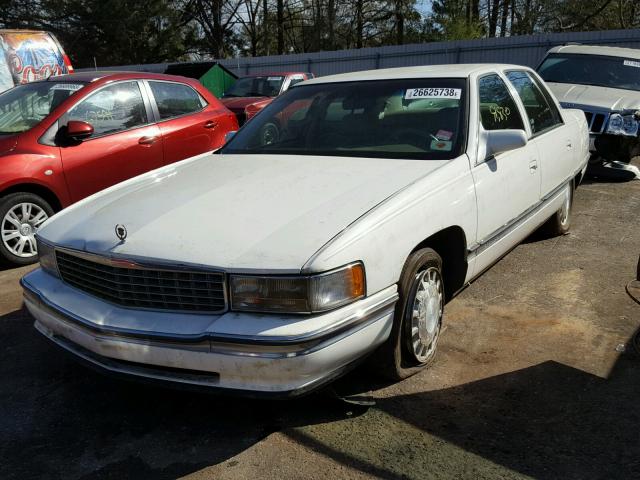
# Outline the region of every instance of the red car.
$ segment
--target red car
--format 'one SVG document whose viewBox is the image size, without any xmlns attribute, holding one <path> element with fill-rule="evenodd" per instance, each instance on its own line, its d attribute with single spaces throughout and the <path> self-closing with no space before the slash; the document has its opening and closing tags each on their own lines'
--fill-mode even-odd
<svg viewBox="0 0 640 480">
<path fill-rule="evenodd" d="M 35 261 L 37 252 L 34 234 L 42 223 L 57 211 L 95 192 L 145 172 L 189 157 L 216 149 L 223 145 L 227 133 L 238 128 L 236 117 L 197 81 L 182 77 L 145 73 L 83 72 L 52 77 L 46 80 L 18 86 L 0 94 L 0 259 L 16 265 L 23 265 Z"/>
<path fill-rule="evenodd" d="M 312 73 L 292 72 L 286 72 L 282 73 L 273 73 L 259 74 L 242 77 L 236 81 L 230 89 L 225 92 L 221 99 L 222 103 L 236 115 L 240 126 L 269 104 L 274 98 L 283 93 L 295 84 L 315 77 Z"/>
</svg>

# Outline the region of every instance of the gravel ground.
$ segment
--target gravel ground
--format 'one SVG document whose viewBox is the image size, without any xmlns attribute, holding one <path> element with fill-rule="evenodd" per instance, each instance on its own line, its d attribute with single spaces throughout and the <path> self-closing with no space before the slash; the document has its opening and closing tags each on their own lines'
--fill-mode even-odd
<svg viewBox="0 0 640 480">
<path fill-rule="evenodd" d="M 640 247 L 640 183 L 587 183 L 576 194 L 572 234 L 552 239 L 532 238 L 514 250 L 448 305 L 441 347 L 435 366 L 403 382 L 383 386 L 365 369 L 356 370 L 334 385 L 333 391 L 373 399 L 375 406 L 347 404 L 328 391 L 293 401 L 260 401 L 174 391 L 106 378 L 78 365 L 38 335 L 22 306 L 18 280 L 29 268 L 0 271 L 0 478 L 191 478 L 195 479 L 296 478 L 504 478 L 581 479 L 637 478 L 640 471 L 640 358 L 624 348 L 640 325 L 640 306 L 625 294 L 624 285 L 634 278 Z"/>
</svg>

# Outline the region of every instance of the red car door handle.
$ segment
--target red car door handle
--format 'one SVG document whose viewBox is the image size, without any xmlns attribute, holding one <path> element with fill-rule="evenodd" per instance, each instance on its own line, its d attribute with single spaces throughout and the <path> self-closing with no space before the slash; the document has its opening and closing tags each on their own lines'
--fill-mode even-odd
<svg viewBox="0 0 640 480">
<path fill-rule="evenodd" d="M 215 127 L 217 124 L 215 121 L 211 120 L 209 121 L 208 121 L 204 124 L 204 128 L 210 129 Z"/>
<path fill-rule="evenodd" d="M 156 142 L 158 138 L 159 137 L 153 136 L 144 136 L 139 139 L 138 143 L 142 145 L 150 145 Z"/>
</svg>

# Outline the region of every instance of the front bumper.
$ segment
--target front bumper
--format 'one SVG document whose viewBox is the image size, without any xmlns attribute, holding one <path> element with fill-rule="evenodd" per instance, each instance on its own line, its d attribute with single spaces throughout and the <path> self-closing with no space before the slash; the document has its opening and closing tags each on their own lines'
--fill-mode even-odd
<svg viewBox="0 0 640 480">
<path fill-rule="evenodd" d="M 22 278 L 25 306 L 34 317 L 36 329 L 56 344 L 92 366 L 107 372 L 140 379 L 174 383 L 186 386 L 226 389 L 237 393 L 280 396 L 293 396 L 318 388 L 333 379 L 388 338 L 393 321 L 394 307 L 398 297 L 395 285 L 364 299 L 329 313 L 310 317 L 279 317 L 272 315 L 241 315 L 230 313 L 218 316 L 180 315 L 173 319 L 180 322 L 208 322 L 208 328 L 196 335 L 162 331 L 172 314 L 125 309 L 108 304 L 71 287 L 41 270 L 37 270 Z M 123 328 L 123 324 L 115 326 L 112 319 L 135 318 L 137 314 L 156 328 Z M 246 325 L 250 333 L 238 331 L 233 335 L 227 327 L 235 321 L 240 325 Z M 256 333 L 255 325 L 262 321 L 266 327 L 262 333 Z M 285 333 L 283 327 L 289 327 L 290 334 Z M 278 324 L 282 326 L 275 328 L 267 328 Z"/>
<path fill-rule="evenodd" d="M 640 154 L 640 137 L 623 136 L 606 134 L 606 133 L 596 135 L 592 133 L 590 136 L 589 148 L 590 152 L 595 153 L 610 161 L 620 161 L 627 162 L 632 158 Z"/>
</svg>

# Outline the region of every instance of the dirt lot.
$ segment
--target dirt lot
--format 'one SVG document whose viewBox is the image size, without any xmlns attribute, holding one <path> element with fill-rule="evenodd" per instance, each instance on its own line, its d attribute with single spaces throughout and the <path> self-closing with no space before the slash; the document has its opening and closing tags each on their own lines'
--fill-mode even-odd
<svg viewBox="0 0 640 480">
<path fill-rule="evenodd" d="M 291 402 L 252 401 L 175 391 L 117 381 L 82 368 L 41 338 L 21 306 L 21 294 L 17 281 L 28 269 L 0 271 L 0 478 L 171 478 L 186 476 L 195 479 L 224 478 L 528 478 L 556 479 L 637 478 L 640 466 L 640 357 L 620 351 L 640 325 L 640 307 L 625 294 L 624 285 L 633 278 L 640 248 L 640 181 L 622 184 L 590 183 L 577 190 L 572 234 L 557 239 L 528 239 L 448 305 L 442 346 L 438 360 L 431 369 L 396 385 L 379 385 L 361 369 L 352 373 L 334 388 L 341 393 L 360 393 L 374 397 L 376 404 L 370 408 L 343 403 L 326 392 Z"/>
</svg>

